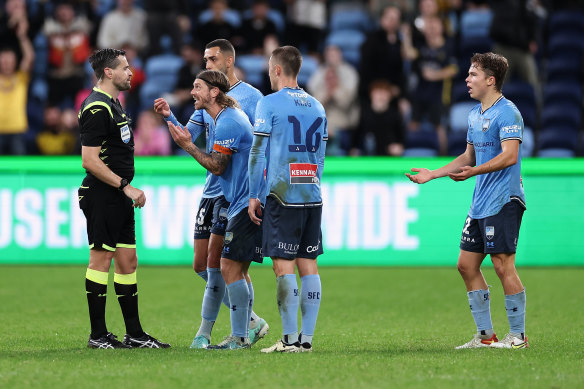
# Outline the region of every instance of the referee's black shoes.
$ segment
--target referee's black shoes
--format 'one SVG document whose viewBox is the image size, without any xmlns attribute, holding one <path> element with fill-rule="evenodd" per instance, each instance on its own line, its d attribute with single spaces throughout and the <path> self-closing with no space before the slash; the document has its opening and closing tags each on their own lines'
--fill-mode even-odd
<svg viewBox="0 0 584 389">
<path fill-rule="evenodd" d="M 121 342 L 117 340 L 117 336 L 110 332 L 104 335 L 97 339 L 92 339 L 90 335 L 87 347 L 95 349 L 128 349 L 132 347 Z"/>
<path fill-rule="evenodd" d="M 126 347 L 137 348 L 171 348 L 170 344 L 162 342 L 153 337 L 147 333 L 143 333 L 145 334 L 140 337 L 132 337 L 128 334 L 124 335 L 123 343 Z"/>
</svg>

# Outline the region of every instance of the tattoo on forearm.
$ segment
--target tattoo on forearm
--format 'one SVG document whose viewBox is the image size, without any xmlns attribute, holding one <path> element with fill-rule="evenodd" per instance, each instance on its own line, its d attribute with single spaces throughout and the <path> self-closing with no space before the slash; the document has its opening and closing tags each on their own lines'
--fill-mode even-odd
<svg viewBox="0 0 584 389">
<path fill-rule="evenodd" d="M 231 155 L 229 155 L 218 153 L 214 153 L 208 154 L 201 151 L 195 144 L 190 144 L 185 150 L 202 166 L 213 174 L 218 175 L 222 174 L 225 170 L 231 158 Z"/>
</svg>

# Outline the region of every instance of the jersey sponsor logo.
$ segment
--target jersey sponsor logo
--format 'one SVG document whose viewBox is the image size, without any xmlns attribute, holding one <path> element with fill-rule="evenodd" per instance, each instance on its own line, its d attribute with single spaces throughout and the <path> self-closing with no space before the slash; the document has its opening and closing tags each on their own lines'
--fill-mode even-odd
<svg viewBox="0 0 584 389">
<path fill-rule="evenodd" d="M 487 119 L 483 119 L 482 126 L 482 130 L 483 132 L 487 132 L 488 129 L 490 124 L 490 119 L 486 118 Z"/>
<path fill-rule="evenodd" d="M 120 133 L 122 141 L 127 144 L 128 143 L 129 143 L 131 137 L 131 133 L 128 125 L 124 125 L 124 126 L 120 128 Z"/>
<path fill-rule="evenodd" d="M 305 92 L 303 93 L 297 92 L 293 92 L 287 91 L 287 94 L 293 97 L 298 98 L 307 98 L 308 96 L 309 95 Z"/>
<path fill-rule="evenodd" d="M 508 134 L 516 134 L 520 133 L 521 129 L 521 126 L 519 125 L 513 125 L 509 126 L 506 126 L 502 128 L 502 131 Z"/>
<path fill-rule="evenodd" d="M 90 111 L 93 115 L 94 114 L 99 111 L 100 111 L 99 107 L 98 109 L 90 109 Z"/>
<path fill-rule="evenodd" d="M 284 253 L 292 255 L 296 255 L 299 248 L 299 244 L 295 244 L 283 242 L 279 241 L 277 247 L 279 250 L 283 250 Z"/>
<path fill-rule="evenodd" d="M 308 253 L 316 252 L 319 249 L 320 245 L 320 239 L 316 246 L 307 246 L 306 251 Z"/>
<path fill-rule="evenodd" d="M 489 241 L 490 240 L 494 237 L 495 233 L 495 227 L 493 226 L 486 226 L 485 233 L 486 231 L 486 237 Z"/>
<path fill-rule="evenodd" d="M 290 184 L 318 184 L 319 180 L 317 176 L 317 165 L 309 163 L 289 163 L 290 179 Z"/>
<path fill-rule="evenodd" d="M 260 118 L 256 118 L 255 121 L 254 126 L 257 127 L 258 127 L 265 123 L 265 119 Z"/>
</svg>

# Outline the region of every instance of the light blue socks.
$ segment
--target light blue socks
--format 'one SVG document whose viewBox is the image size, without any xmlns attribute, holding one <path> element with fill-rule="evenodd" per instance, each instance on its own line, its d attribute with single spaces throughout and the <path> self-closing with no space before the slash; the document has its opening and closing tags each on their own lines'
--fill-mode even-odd
<svg viewBox="0 0 584 389">
<path fill-rule="evenodd" d="M 208 278 L 203 299 L 201 312 L 202 320 L 197 336 L 199 335 L 203 335 L 210 339 L 213 325 L 218 315 L 221 304 L 222 298 L 225 294 L 225 284 L 219 268 L 208 268 L 206 272 L 208 274 Z"/>
<path fill-rule="evenodd" d="M 492 335 L 493 331 L 490 310 L 490 294 L 489 290 L 475 290 L 473 291 L 467 292 L 472 315 L 477 327 L 477 333 L 484 335 Z M 485 330 L 485 333 L 480 332 Z"/>
<path fill-rule="evenodd" d="M 526 298 L 525 289 L 521 292 L 516 294 L 510 295 L 505 295 L 505 306 L 509 323 L 510 329 L 510 333 L 519 334 L 525 334 L 525 320 L 526 302 Z"/>
<path fill-rule="evenodd" d="M 315 328 L 321 300 L 321 282 L 319 274 L 307 275 L 300 278 L 301 282 L 301 310 L 302 314 L 301 319 L 301 341 L 304 343 L 312 343 Z"/>
<path fill-rule="evenodd" d="M 296 278 L 296 274 L 286 274 L 277 278 L 277 301 L 282 323 L 284 339 L 288 344 L 296 343 L 298 340 L 298 325 L 297 321 L 299 301 L 299 291 Z"/>
<path fill-rule="evenodd" d="M 250 301 L 249 289 L 245 279 L 241 279 L 228 285 L 227 286 L 231 307 L 230 318 L 231 320 L 232 336 L 248 338 L 249 337 L 248 330 L 248 313 Z"/>
</svg>

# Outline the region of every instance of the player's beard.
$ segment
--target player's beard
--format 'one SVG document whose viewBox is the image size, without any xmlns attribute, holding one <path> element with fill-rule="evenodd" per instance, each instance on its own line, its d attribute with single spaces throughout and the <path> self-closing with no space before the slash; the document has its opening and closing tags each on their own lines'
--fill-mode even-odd
<svg viewBox="0 0 584 389">
<path fill-rule="evenodd" d="M 115 80 L 113 82 L 114 86 L 120 91 L 125 91 L 130 89 L 131 87 L 131 78 L 129 78 L 123 81 L 117 80 Z"/>
</svg>

